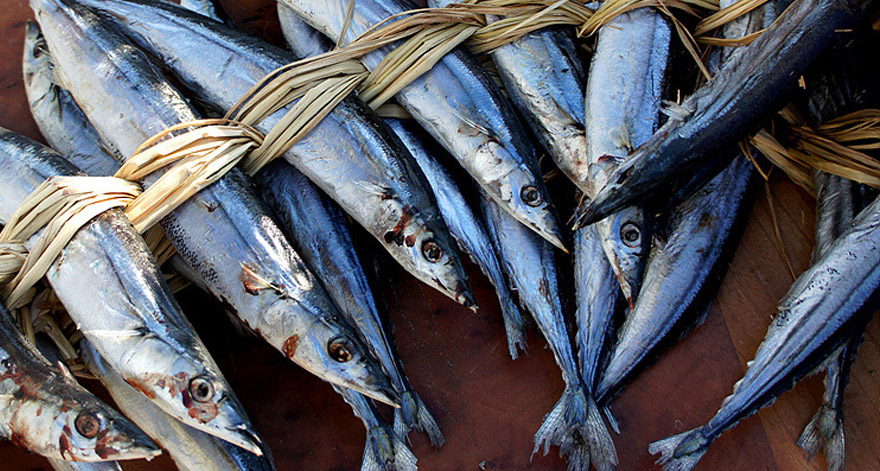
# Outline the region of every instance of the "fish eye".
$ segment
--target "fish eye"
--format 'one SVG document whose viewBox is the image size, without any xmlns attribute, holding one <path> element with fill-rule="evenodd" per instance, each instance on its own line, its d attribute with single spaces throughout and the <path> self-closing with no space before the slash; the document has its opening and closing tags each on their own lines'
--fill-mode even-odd
<svg viewBox="0 0 880 471">
<path fill-rule="evenodd" d="M 77 416 L 74 423 L 76 431 L 84 437 L 90 439 L 96 437 L 99 431 L 100 426 L 98 418 L 92 412 L 84 411 Z"/>
<path fill-rule="evenodd" d="M 335 339 L 328 344 L 328 353 L 332 359 L 340 363 L 345 363 L 350 361 L 354 358 L 350 348 L 345 340 L 341 339 Z"/>
<path fill-rule="evenodd" d="M 534 207 L 539 206 L 542 202 L 542 198 L 540 192 L 536 186 L 530 185 L 522 187 L 520 195 L 522 200 L 526 205 Z"/>
<path fill-rule="evenodd" d="M 425 259 L 430 262 L 434 263 L 440 260 L 443 254 L 443 251 L 438 244 L 432 241 L 426 241 L 422 247 L 422 252 Z"/>
<path fill-rule="evenodd" d="M 628 222 L 621 227 L 620 234 L 621 239 L 627 247 L 635 248 L 640 245 L 641 234 L 640 229 L 636 224 Z"/>
<path fill-rule="evenodd" d="M 198 376 L 191 379 L 189 385 L 189 391 L 191 396 L 195 401 L 204 403 L 210 401 L 214 395 L 214 388 L 210 380 L 202 376 Z"/>
</svg>

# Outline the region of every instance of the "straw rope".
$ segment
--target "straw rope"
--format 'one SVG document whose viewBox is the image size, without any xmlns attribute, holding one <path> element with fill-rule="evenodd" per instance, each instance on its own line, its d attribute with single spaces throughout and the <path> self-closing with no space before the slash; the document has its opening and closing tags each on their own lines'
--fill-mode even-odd
<svg viewBox="0 0 880 471">
<path fill-rule="evenodd" d="M 329 52 L 281 67 L 263 78 L 231 108 L 223 120 L 204 120 L 176 125 L 147 140 L 113 178 L 87 177 L 57 177 L 49 179 L 29 196 L 0 234 L 0 292 L 11 309 L 19 308 L 33 296 L 33 288 L 78 229 L 100 213 L 113 208 L 122 208 L 139 232 L 145 232 L 191 196 L 215 182 L 238 163 L 251 175 L 283 153 L 315 127 L 341 100 L 355 90 L 373 109 L 380 109 L 397 92 L 432 67 L 449 51 L 466 42 L 476 52 L 487 52 L 549 25 L 575 25 L 578 35 L 589 35 L 618 15 L 637 8 L 654 7 L 670 18 L 703 73 L 709 75 L 699 58 L 695 40 L 670 12 L 670 7 L 697 17 L 691 6 L 717 11 L 715 0 L 608 0 L 595 12 L 572 0 L 469 0 L 443 8 L 416 10 L 393 16 L 366 31 L 349 44 Z M 702 21 L 697 31 L 708 31 L 751 10 L 743 4 L 736 10 L 724 9 Z M 358 59 L 373 50 L 400 42 L 372 72 L 367 71 Z M 264 137 L 251 127 L 292 102 L 296 101 Z M 161 262 L 173 255 L 173 249 L 159 232 L 147 234 Z M 168 168 L 146 191 L 131 182 Z M 38 240 L 27 250 L 24 242 L 41 230 Z M 762 0 L 744 0 L 736 5 L 749 3 L 755 9 Z M 352 17 L 353 0 L 347 6 L 347 18 Z M 175 132 L 190 128 L 187 132 L 172 137 Z M 489 15 L 498 20 L 488 22 Z"/>
</svg>

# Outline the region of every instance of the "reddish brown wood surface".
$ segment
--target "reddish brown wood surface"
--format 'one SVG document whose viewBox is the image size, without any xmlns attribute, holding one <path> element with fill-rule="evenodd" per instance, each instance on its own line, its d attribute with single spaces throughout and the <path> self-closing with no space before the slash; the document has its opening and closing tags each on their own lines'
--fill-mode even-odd
<svg viewBox="0 0 880 471">
<path fill-rule="evenodd" d="M 533 434 L 562 391 L 562 380 L 544 341 L 533 334 L 529 339 L 529 353 L 514 362 L 508 358 L 496 300 L 487 281 L 472 264 L 468 268 L 480 308 L 478 315 L 464 310 L 398 269 L 379 287 L 395 326 L 395 334 L 407 372 L 446 434 L 447 444 L 439 451 L 432 450 L 424 437 L 412 434 L 412 446 L 422 470 L 564 470 L 564 465 L 552 449 L 550 456 L 531 455 Z M 793 281 L 774 239 L 774 228 L 766 195 L 759 195 L 741 243 L 705 324 L 689 335 L 627 388 L 611 407 L 622 428 L 616 439 L 621 471 L 658 469 L 646 449 L 649 442 L 700 424 L 709 419 L 740 376 L 763 336 L 776 303 Z M 348 407 L 326 384 L 302 371 L 257 339 L 237 333 L 227 322 L 219 306 L 190 291 L 183 304 L 275 456 L 279 470 L 358 470 L 365 432 Z M 720 438 L 696 468 L 700 470 L 823 470 L 825 464 L 821 454 L 809 462 L 794 442 L 820 402 L 823 387 L 819 376 L 804 381 L 777 401 Z M 878 325 L 873 322 L 855 364 L 846 397 L 847 471 L 880 469 L 880 395 Z M 0 125 L 39 140 L 39 134 L 29 114 L 21 81 L 20 63 L 24 22 L 32 17 L 25 0 L 4 0 L 0 23 Z M 773 178 L 770 185 L 782 243 L 796 273 L 805 268 L 812 243 L 813 203 L 810 197 L 783 178 Z M 225 2 L 229 12 L 247 31 L 279 42 L 273 2 L 266 0 Z M 49 470 L 44 460 L 3 442 L 0 446 L 0 470 Z M 125 464 L 127 470 L 174 470 L 166 456 L 150 462 Z M 568 271 L 568 259 L 559 268 Z"/>
</svg>

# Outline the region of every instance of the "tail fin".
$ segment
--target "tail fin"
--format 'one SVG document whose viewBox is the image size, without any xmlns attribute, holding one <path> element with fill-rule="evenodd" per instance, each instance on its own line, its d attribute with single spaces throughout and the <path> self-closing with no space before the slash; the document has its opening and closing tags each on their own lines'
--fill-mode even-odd
<svg viewBox="0 0 880 471">
<path fill-rule="evenodd" d="M 511 293 L 505 289 L 504 296 L 499 288 L 498 294 L 508 345 L 509 353 L 512 359 L 516 360 L 520 350 L 526 353 L 525 326 L 525 322 L 519 309 L 511 297 Z"/>
<path fill-rule="evenodd" d="M 822 446 L 829 471 L 843 471 L 845 458 L 845 447 L 843 419 L 834 409 L 823 403 L 823 404 L 812 418 L 797 441 L 798 446 L 805 450 L 811 459 Z"/>
<path fill-rule="evenodd" d="M 600 471 L 612 471 L 617 463 L 617 455 L 611 438 L 605 426 L 600 412 L 594 400 L 586 395 L 581 388 L 567 388 L 552 410 L 545 416 L 544 421 L 535 436 L 535 446 L 533 454 L 543 447 L 543 454 L 547 454 L 551 445 L 559 445 L 561 457 L 565 455 L 569 471 L 589 469 L 590 461 Z"/>
<path fill-rule="evenodd" d="M 401 438 L 393 431 L 387 427 L 376 426 L 369 429 L 367 435 L 362 461 L 361 471 L 417 471 L 416 458 Z"/>
<path fill-rule="evenodd" d="M 708 447 L 711 442 L 704 437 L 700 429 L 698 428 L 680 434 L 674 435 L 664 439 L 653 442 L 649 446 L 649 452 L 652 454 L 661 454 L 656 463 L 663 466 L 664 471 L 690 471 L 707 451 Z"/>
<path fill-rule="evenodd" d="M 425 405 L 414 391 L 410 389 L 401 394 L 401 407 L 394 410 L 394 433 L 401 437 L 406 437 L 410 430 L 422 431 L 426 434 L 434 448 L 440 448 L 445 443 L 445 439 L 439 427 Z"/>
</svg>

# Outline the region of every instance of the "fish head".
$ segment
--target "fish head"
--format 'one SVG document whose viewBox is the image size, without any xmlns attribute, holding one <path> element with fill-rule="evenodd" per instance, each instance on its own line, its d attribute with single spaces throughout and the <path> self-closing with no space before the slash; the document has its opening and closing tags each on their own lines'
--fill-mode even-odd
<svg viewBox="0 0 880 471">
<path fill-rule="evenodd" d="M 399 399 L 387 375 L 368 347 L 359 338 L 348 324 L 336 313 L 328 313 L 315 316 L 314 321 L 283 340 L 282 351 L 287 357 L 311 373 L 332 384 L 351 389 L 381 402 L 397 407 Z"/>
<path fill-rule="evenodd" d="M 204 347 L 196 344 L 187 345 L 187 354 L 181 354 L 173 347 L 154 337 L 145 337 L 139 344 L 139 354 L 128 356 L 127 360 L 116 363 L 121 366 L 115 370 L 127 383 L 164 411 L 185 424 L 258 455 L 262 453 L 263 443 L 252 427 L 243 408 L 223 376 L 207 354 L 199 354 Z M 110 368 L 110 362 L 104 360 L 98 350 L 91 346 L 82 349 L 89 364 L 99 364 L 102 369 Z M 93 358 L 99 358 L 101 362 L 96 362 Z"/>
<path fill-rule="evenodd" d="M 0 361 L 0 382 L 4 391 L 15 391 L 3 400 L 3 407 L 12 411 L 3 425 L 3 432 L 10 441 L 26 449 L 44 456 L 66 460 L 95 462 L 99 461 L 137 459 L 150 459 L 161 453 L 155 444 L 145 434 L 129 421 L 76 383 L 69 374 L 63 374 L 45 361 L 27 361 L 11 356 L 4 356 Z M 0 315 L 9 315 L 4 311 Z"/>
<path fill-rule="evenodd" d="M 46 42 L 37 24 L 29 21 L 26 23 L 25 42 L 23 54 L 22 67 L 24 81 L 30 102 L 34 103 L 41 100 L 53 99 L 55 86 L 53 75 L 53 66 Z"/>
<path fill-rule="evenodd" d="M 383 238 L 388 251 L 405 269 L 416 277 L 467 308 L 472 309 L 476 307 L 473 295 L 453 240 L 439 215 L 416 212 L 409 207 L 393 199 L 388 199 L 382 203 L 388 207 L 389 223 L 393 228 L 385 232 Z"/>
<path fill-rule="evenodd" d="M 650 249 L 650 234 L 644 211 L 637 207 L 627 207 L 598 223 L 602 234 L 602 243 L 625 298 L 631 309 L 634 305 L 635 299 L 639 290 L 646 258 Z"/>
<path fill-rule="evenodd" d="M 496 195 L 491 192 L 487 193 L 519 221 L 561 250 L 567 252 L 560 225 L 548 192 L 542 179 L 536 176 L 526 165 L 522 164 L 508 172 L 501 181 L 500 192 Z"/>
<path fill-rule="evenodd" d="M 92 404 L 83 404 L 79 407 L 68 408 L 63 406 L 57 409 L 58 414 L 54 420 L 57 433 L 57 442 L 58 450 L 62 459 L 87 462 L 141 459 L 151 459 L 162 453 L 148 436 L 129 421 L 108 407 L 92 399 Z"/>
</svg>

